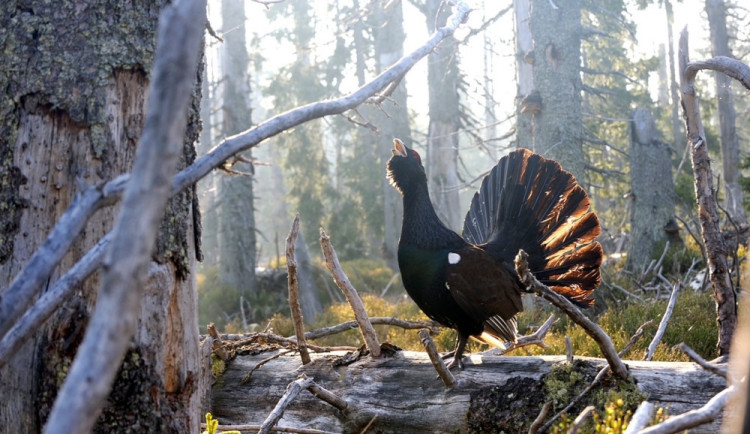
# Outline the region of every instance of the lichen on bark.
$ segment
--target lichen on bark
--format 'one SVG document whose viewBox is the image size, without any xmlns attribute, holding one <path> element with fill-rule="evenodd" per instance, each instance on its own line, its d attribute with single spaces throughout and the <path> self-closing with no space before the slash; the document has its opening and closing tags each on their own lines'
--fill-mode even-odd
<svg viewBox="0 0 750 434">
<path fill-rule="evenodd" d="M 25 203 L 19 193 L 19 188 L 25 181 L 13 162 L 21 109 L 41 105 L 51 110 L 64 110 L 76 123 L 89 128 L 91 143 L 97 157 L 107 161 L 108 140 L 106 132 L 105 89 L 117 69 L 149 71 L 153 62 L 157 19 L 163 1 L 143 2 L 43 2 L 24 0 L 7 0 L 0 3 L 0 43 L 3 59 L 0 66 L 0 118 L 0 225 L 0 263 L 7 261 L 13 251 L 13 239 L 18 229 L 18 220 Z"/>
</svg>

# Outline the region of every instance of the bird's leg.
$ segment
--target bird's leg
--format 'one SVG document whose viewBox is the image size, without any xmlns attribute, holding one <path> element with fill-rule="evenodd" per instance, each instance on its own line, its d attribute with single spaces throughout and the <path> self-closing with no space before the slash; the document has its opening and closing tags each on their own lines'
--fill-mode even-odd
<svg viewBox="0 0 750 434">
<path fill-rule="evenodd" d="M 456 349 L 454 350 L 453 359 L 447 366 L 448 369 L 451 369 L 455 366 L 462 370 L 464 369 L 464 365 L 462 361 L 462 356 L 466 346 L 468 339 L 468 335 L 458 331 L 458 336 L 457 340 Z"/>
</svg>

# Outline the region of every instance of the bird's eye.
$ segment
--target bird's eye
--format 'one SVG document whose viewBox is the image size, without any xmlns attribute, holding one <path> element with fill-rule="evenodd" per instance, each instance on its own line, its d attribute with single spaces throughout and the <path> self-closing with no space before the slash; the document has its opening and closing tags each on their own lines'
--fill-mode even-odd
<svg viewBox="0 0 750 434">
<path fill-rule="evenodd" d="M 419 154 L 414 150 L 411 150 L 411 154 L 421 165 L 421 158 Z"/>
</svg>

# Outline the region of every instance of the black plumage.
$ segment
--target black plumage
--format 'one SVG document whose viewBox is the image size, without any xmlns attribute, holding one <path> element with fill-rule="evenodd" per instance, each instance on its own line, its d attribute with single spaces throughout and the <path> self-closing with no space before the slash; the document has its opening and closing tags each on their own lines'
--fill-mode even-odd
<svg viewBox="0 0 750 434">
<path fill-rule="evenodd" d="M 430 201 L 425 171 L 418 153 L 395 138 L 393 154 L 387 165 L 388 179 L 403 196 L 404 214 L 398 249 L 398 260 L 404 286 L 411 297 L 425 314 L 443 325 L 457 330 L 458 338 L 452 366 L 462 366 L 461 359 L 469 336 L 493 345 L 516 341 L 517 334 L 516 314 L 522 310 L 521 295 L 523 288 L 514 270 L 513 259 L 520 248 L 528 252 L 530 269 L 540 281 L 582 307 L 592 306 L 591 292 L 600 284 L 601 246 L 594 240 L 600 233 L 598 218 L 591 210 L 589 198 L 570 173 L 562 169 L 558 163 L 521 148 L 502 158 L 484 179 L 479 190 L 474 196 L 464 222 L 463 236 L 459 236 L 440 221 Z"/>
</svg>

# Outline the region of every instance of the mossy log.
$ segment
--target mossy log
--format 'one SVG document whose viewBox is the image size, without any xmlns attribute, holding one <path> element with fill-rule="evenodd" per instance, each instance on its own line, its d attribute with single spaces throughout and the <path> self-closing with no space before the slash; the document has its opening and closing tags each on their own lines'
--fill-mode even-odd
<svg viewBox="0 0 750 434">
<path fill-rule="evenodd" d="M 551 398 L 542 384 L 544 378 L 554 367 L 566 364 L 564 356 L 523 357 L 493 356 L 474 354 L 466 358 L 466 369 L 456 373 L 458 385 L 448 390 L 439 379 L 426 353 L 399 351 L 392 356 L 375 359 L 365 356 L 347 365 L 338 365 L 345 353 L 314 354 L 312 363 L 302 366 L 299 356 L 283 355 L 267 362 L 247 377 L 248 373 L 262 361 L 277 354 L 277 350 L 253 355 L 241 355 L 230 361 L 213 386 L 211 411 L 222 424 L 260 424 L 272 410 L 290 383 L 303 374 L 349 403 L 349 411 L 338 410 L 307 392 L 302 392 L 285 412 L 278 426 L 321 430 L 328 432 L 359 432 L 370 423 L 371 432 L 461 432 L 484 431 L 491 427 L 498 432 L 525 432 L 544 402 Z M 727 386 L 723 379 L 704 371 L 693 363 L 626 361 L 638 386 L 658 408 L 663 406 L 670 415 L 676 415 L 701 406 Z M 590 379 L 604 364 L 604 359 L 576 358 L 576 365 Z M 690 432 L 718 432 L 719 421 L 694 429 Z"/>
</svg>

